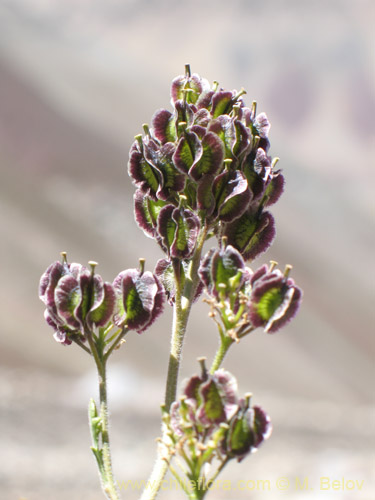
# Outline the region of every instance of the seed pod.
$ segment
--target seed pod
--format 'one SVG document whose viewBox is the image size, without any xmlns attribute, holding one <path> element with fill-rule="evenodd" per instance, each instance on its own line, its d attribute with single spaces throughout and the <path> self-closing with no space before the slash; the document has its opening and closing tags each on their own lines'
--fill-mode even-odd
<svg viewBox="0 0 375 500">
<path fill-rule="evenodd" d="M 130 269 L 120 273 L 115 279 L 113 284 L 116 294 L 116 313 L 114 317 L 114 323 L 119 327 L 125 326 L 129 329 L 135 330 L 140 334 L 149 327 L 162 312 L 165 298 L 163 287 L 157 277 L 150 272 L 142 272 L 142 270 Z"/>
<path fill-rule="evenodd" d="M 189 259 L 192 255 L 195 248 L 200 227 L 199 218 L 190 210 L 179 207 L 177 208 L 172 205 L 167 205 L 160 210 L 157 222 L 157 231 L 162 243 L 163 248 L 171 258 L 184 259 Z"/>
<path fill-rule="evenodd" d="M 227 295 L 230 293 L 237 292 L 241 289 L 244 279 L 245 263 L 240 253 L 230 245 L 219 250 L 215 249 L 210 250 L 203 259 L 199 270 L 199 274 L 204 285 L 208 293 L 218 298 L 222 294 Z"/>
<path fill-rule="evenodd" d="M 46 306 L 45 317 L 46 321 L 55 331 L 55 339 L 59 342 L 66 344 L 71 344 L 70 336 L 75 334 L 81 336 L 85 341 L 86 329 L 92 330 L 96 327 L 105 326 L 111 319 L 113 314 L 115 301 L 115 293 L 111 284 L 103 282 L 102 278 L 94 273 L 96 263 L 91 263 L 92 268 L 90 272 L 86 267 L 76 263 L 68 264 L 64 257 L 63 263 L 56 262 L 49 267 L 40 280 L 39 296 Z"/>
<path fill-rule="evenodd" d="M 222 235 L 227 237 L 228 243 L 238 250 L 245 260 L 252 260 L 269 248 L 275 236 L 274 219 L 272 215 L 268 212 L 263 212 L 260 216 L 246 212 L 242 216 L 229 223 L 224 225 Z"/>
<path fill-rule="evenodd" d="M 296 314 L 300 306 L 302 298 L 302 292 L 300 288 L 296 286 L 293 280 L 287 277 L 289 266 L 283 275 L 278 269 L 270 271 L 268 267 L 264 265 L 252 276 L 251 280 L 252 290 L 250 298 L 249 316 L 254 327 L 263 327 L 265 332 L 270 333 L 274 333 L 290 321 Z"/>
</svg>

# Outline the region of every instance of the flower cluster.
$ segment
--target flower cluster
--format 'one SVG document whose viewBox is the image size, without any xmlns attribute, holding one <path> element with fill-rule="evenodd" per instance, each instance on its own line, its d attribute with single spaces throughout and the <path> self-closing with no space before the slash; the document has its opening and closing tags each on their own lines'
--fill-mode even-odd
<svg viewBox="0 0 375 500">
<path fill-rule="evenodd" d="M 39 288 L 39 296 L 46 306 L 45 315 L 46 322 L 55 330 L 54 338 L 59 342 L 68 345 L 75 339 L 86 340 L 87 334 L 96 328 L 105 327 L 113 323 L 117 327 L 142 332 L 152 324 L 162 311 L 164 300 L 164 290 L 158 278 L 150 272 L 144 272 L 142 261 L 140 270 L 132 269 L 124 271 L 117 276 L 112 284 L 104 281 L 95 271 L 96 263 L 90 261 L 91 271 L 80 264 L 67 262 L 65 253 L 63 253 L 63 262 L 56 261 L 49 266 L 41 278 Z"/>
<path fill-rule="evenodd" d="M 227 371 L 220 369 L 211 374 L 207 374 L 203 360 L 202 365 L 202 374 L 193 376 L 187 381 L 183 394 L 178 401 L 172 404 L 169 414 L 164 415 L 164 421 L 168 430 L 168 441 L 166 445 L 171 448 L 182 457 L 193 471 L 202 470 L 204 465 L 218 459 L 222 464 L 234 458 L 240 461 L 247 455 L 256 450 L 271 433 L 271 426 L 269 416 L 258 406 L 250 407 L 250 394 L 239 400 L 237 393 L 237 383 L 235 378 Z"/>
<path fill-rule="evenodd" d="M 156 112 L 152 119 L 152 127 L 144 126 L 144 136 L 138 134 L 131 148 L 128 171 L 137 189 L 134 198 L 136 221 L 146 234 L 155 239 L 169 258 L 188 259 L 193 255 L 200 227 L 204 224 L 220 237 L 226 236 L 230 244 L 239 251 L 245 259 L 253 259 L 268 248 L 275 234 L 273 217 L 266 209 L 277 201 L 283 190 L 284 179 L 279 170 L 274 169 L 277 159 L 272 160 L 268 153 L 270 144 L 268 138 L 269 122 L 264 112 L 257 115 L 255 102 L 251 108 L 246 107 L 242 98 L 244 91 L 228 91 L 220 88 L 216 82 L 212 87 L 196 74 L 191 75 L 188 67 L 185 75 L 173 79 L 171 91 L 173 112 L 163 109 Z"/>
<path fill-rule="evenodd" d="M 213 309 L 212 316 L 219 315 L 225 330 L 237 339 L 256 328 L 261 327 L 268 333 L 274 333 L 291 320 L 297 313 L 302 297 L 302 291 L 289 276 L 291 266 L 287 266 L 284 273 L 275 268 L 276 264 L 274 261 L 270 266 L 264 265 L 254 273 L 246 266 L 241 254 L 225 241 L 221 249 L 211 249 L 203 259 L 199 270 L 199 274 L 207 293 L 211 298 L 211 304 Z"/>
</svg>

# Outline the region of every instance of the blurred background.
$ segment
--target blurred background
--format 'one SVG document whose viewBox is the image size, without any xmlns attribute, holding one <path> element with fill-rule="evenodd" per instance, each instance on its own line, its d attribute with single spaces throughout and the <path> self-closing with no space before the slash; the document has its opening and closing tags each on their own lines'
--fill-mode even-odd
<svg viewBox="0 0 375 500">
<path fill-rule="evenodd" d="M 40 274 L 65 249 L 71 262 L 99 261 L 98 272 L 109 282 L 124 268 L 137 266 L 139 257 L 145 257 L 150 270 L 161 255 L 155 243 L 144 236 L 133 220 L 132 196 L 134 190 L 125 170 L 131 140 L 159 107 L 169 107 L 169 88 L 172 78 L 184 72 L 184 65 L 189 62 L 193 71 L 230 89 L 246 87 L 248 105 L 255 99 L 271 121 L 271 155 L 278 156 L 287 181 L 285 194 L 272 209 L 279 230 L 274 245 L 254 266 L 272 259 L 295 266 L 291 275 L 304 290 L 303 308 L 293 323 L 275 336 L 257 332 L 232 348 L 223 366 L 237 375 L 241 393 L 252 390 L 255 402 L 270 413 L 274 427 L 273 436 L 255 456 L 227 467 L 221 479 L 270 479 L 273 491 L 228 493 L 217 491 L 210 498 L 285 498 L 274 486 L 277 477 L 289 477 L 288 499 L 299 500 L 318 498 L 375 499 L 374 466 L 374 317 L 373 224 L 374 92 L 374 4 L 369 0 L 257 1 L 91 0 L 0 0 L 0 253 L 1 257 L 0 414 L 1 431 L 0 464 L 1 499 L 8 500 L 100 500 L 102 496 L 89 444 L 86 410 L 89 397 L 96 394 L 96 377 L 90 357 L 76 347 L 58 346 L 43 319 L 43 306 L 37 295 Z M 147 479 L 155 457 L 155 437 L 159 435 L 159 405 L 163 398 L 169 343 L 171 312 L 167 307 L 164 317 L 143 335 L 131 334 L 122 349 L 113 356 L 109 375 L 114 467 L 118 480 Z M 217 331 L 207 316 L 207 305 L 199 303 L 192 314 L 180 380 L 197 371 L 196 357 L 205 355 L 211 360 L 217 344 Z M 364 481 L 361 491 L 319 491 L 319 477 Z M 294 478 L 308 478 L 312 490 L 295 491 Z M 160 498 L 183 499 L 181 492 L 169 491 Z M 139 498 L 138 492 L 126 492 L 125 499 Z"/>
</svg>

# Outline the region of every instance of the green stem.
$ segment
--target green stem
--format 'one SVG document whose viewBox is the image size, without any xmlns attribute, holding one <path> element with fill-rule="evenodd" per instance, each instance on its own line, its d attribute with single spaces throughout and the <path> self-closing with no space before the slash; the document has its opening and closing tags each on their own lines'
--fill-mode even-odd
<svg viewBox="0 0 375 500">
<path fill-rule="evenodd" d="M 177 383 L 184 338 L 191 308 L 192 302 L 198 283 L 198 270 L 200 263 L 202 248 L 207 235 L 208 228 L 204 226 L 198 240 L 196 249 L 190 264 L 188 274 L 185 278 L 185 285 L 183 291 L 181 288 L 181 282 L 180 278 L 181 266 L 180 262 L 174 262 L 175 290 L 175 299 L 171 345 L 167 378 L 165 398 L 165 406 L 167 411 L 176 398 Z"/>
<path fill-rule="evenodd" d="M 208 227 L 204 226 L 200 233 L 195 251 L 190 263 L 189 269 L 185 281 L 184 289 L 181 286 L 181 281 L 179 277 L 181 271 L 180 262 L 174 262 L 175 288 L 175 299 L 170 353 L 166 385 L 165 398 L 165 405 L 167 412 L 176 398 L 178 377 L 184 338 L 194 295 L 199 281 L 198 273 L 203 245 L 207 236 Z M 168 461 L 160 450 L 152 472 L 148 482 L 152 487 L 147 487 L 143 492 L 140 500 L 153 500 L 155 499 L 162 484 L 163 479 L 168 469 Z"/>
<path fill-rule="evenodd" d="M 108 411 L 107 394 L 106 361 L 103 351 L 104 345 L 100 340 L 98 342 L 94 342 L 91 332 L 87 332 L 87 337 L 97 368 L 99 383 L 100 419 L 101 423 L 101 448 L 103 464 L 103 467 L 101 471 L 102 488 L 108 500 L 119 500 L 120 498 L 118 494 L 113 475 L 112 466 L 110 447 L 109 430 L 109 422 Z"/>
<path fill-rule="evenodd" d="M 176 291 L 175 296 L 175 301 L 173 315 L 173 320 L 171 344 L 165 396 L 165 405 L 167 412 L 176 397 L 177 383 L 184 338 L 190 310 L 190 301 L 183 308 L 182 303 L 182 292 L 177 271 L 175 271 L 175 287 Z M 179 261 L 177 265 L 180 265 Z"/>
<path fill-rule="evenodd" d="M 230 347 L 233 343 L 234 341 L 231 337 L 227 336 L 225 334 L 221 336 L 220 345 L 216 353 L 214 360 L 210 369 L 210 374 L 212 374 L 217 370 L 218 370 L 224 358 Z"/>
</svg>

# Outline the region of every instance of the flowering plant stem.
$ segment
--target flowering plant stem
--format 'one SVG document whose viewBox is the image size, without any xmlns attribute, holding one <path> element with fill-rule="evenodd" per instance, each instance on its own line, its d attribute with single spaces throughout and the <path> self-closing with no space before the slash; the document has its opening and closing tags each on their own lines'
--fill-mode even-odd
<svg viewBox="0 0 375 500">
<path fill-rule="evenodd" d="M 184 338 L 188 322 L 191 307 L 198 283 L 198 269 L 200 264 L 202 249 L 207 236 L 208 230 L 208 226 L 203 226 L 200 233 L 195 251 L 190 263 L 188 274 L 185 278 L 185 284 L 182 290 L 180 274 L 181 272 L 180 261 L 174 261 L 175 301 L 173 311 L 173 321 L 171 342 L 171 346 L 165 392 L 165 406 L 167 411 L 176 398 L 177 385 Z M 170 457 L 160 451 L 148 481 L 145 483 L 148 485 L 141 496 L 141 500 L 155 500 L 169 466 L 169 461 Z"/>
<path fill-rule="evenodd" d="M 217 370 L 218 370 L 222 362 L 230 347 L 234 342 L 234 339 L 228 336 L 221 335 L 220 344 L 215 356 L 214 360 L 210 369 L 210 373 L 212 374 Z"/>
<path fill-rule="evenodd" d="M 90 408 L 94 407 L 94 411 L 89 411 L 89 417 L 92 433 L 93 443 L 92 450 L 96 458 L 101 479 L 103 491 L 109 500 L 120 500 L 116 487 L 112 469 L 112 465 L 109 434 L 109 421 L 108 414 L 106 365 L 108 357 L 108 353 L 103 352 L 106 346 L 105 336 L 105 332 L 100 328 L 98 337 L 94 340 L 92 332 L 87 332 L 87 338 L 96 364 L 99 382 L 99 390 L 100 412 L 98 416 L 93 400 L 90 404 Z M 120 336 L 124 336 L 123 331 Z M 99 434 L 101 439 L 99 444 Z"/>
</svg>

